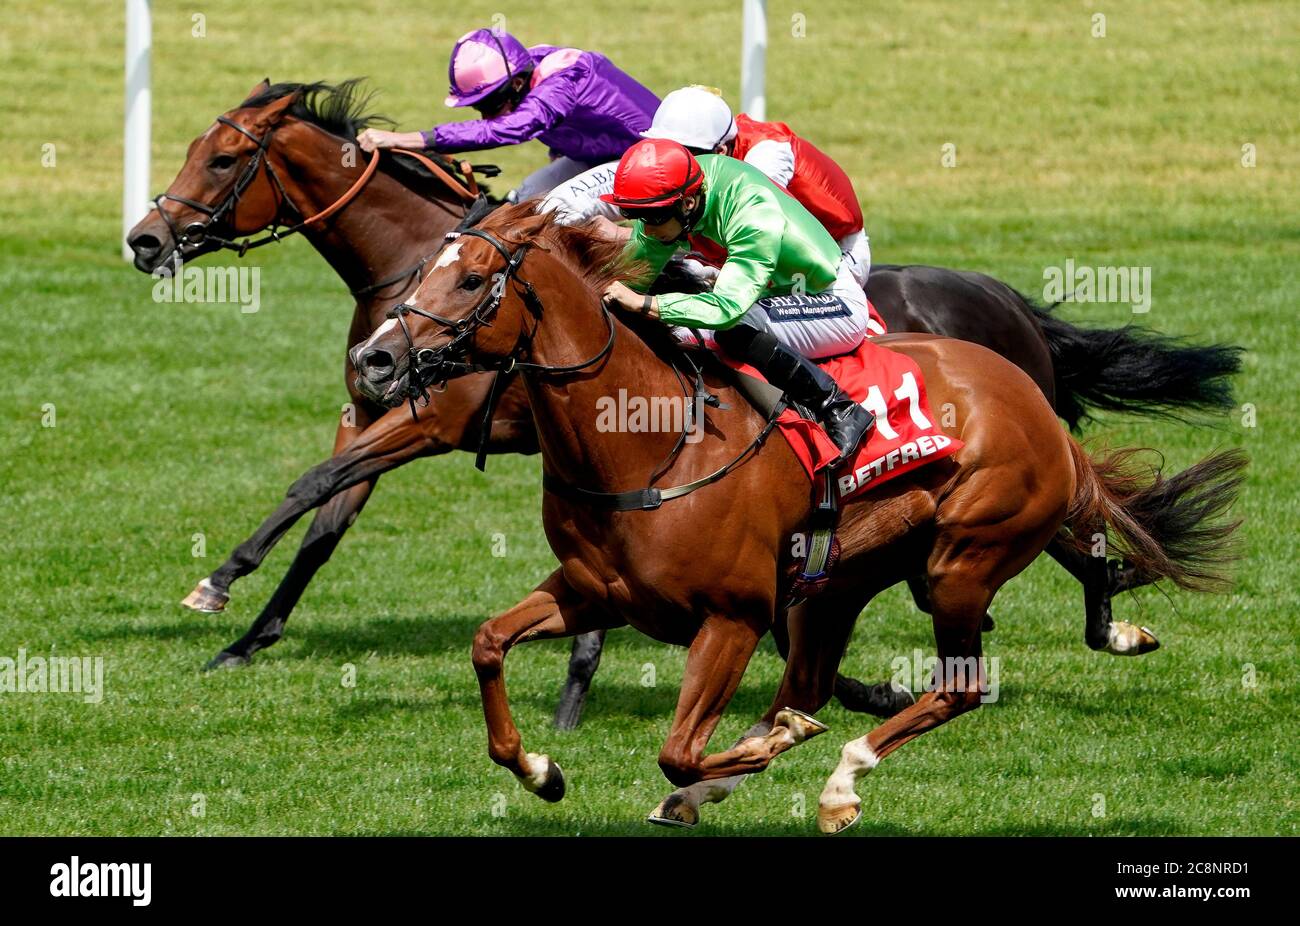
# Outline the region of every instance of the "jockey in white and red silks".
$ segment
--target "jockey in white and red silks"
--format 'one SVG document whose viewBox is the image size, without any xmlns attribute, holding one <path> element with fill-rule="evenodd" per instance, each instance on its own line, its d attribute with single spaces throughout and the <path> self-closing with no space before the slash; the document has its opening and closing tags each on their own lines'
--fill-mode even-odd
<svg viewBox="0 0 1300 926">
<path fill-rule="evenodd" d="M 871 261 L 862 210 L 850 178 L 834 160 L 782 122 L 760 122 L 744 114 L 735 115 L 716 89 L 693 85 L 667 93 L 644 137 L 675 140 L 696 155 L 718 153 L 751 163 L 797 200 L 835 237 L 859 285 L 865 286 Z M 554 188 L 542 209 L 556 211 L 561 221 L 574 224 L 598 217 L 617 223 L 620 215 L 599 197 L 612 189 L 615 164 L 601 165 Z M 720 265 L 726 256 L 702 246 L 699 253 L 713 265 Z"/>
</svg>

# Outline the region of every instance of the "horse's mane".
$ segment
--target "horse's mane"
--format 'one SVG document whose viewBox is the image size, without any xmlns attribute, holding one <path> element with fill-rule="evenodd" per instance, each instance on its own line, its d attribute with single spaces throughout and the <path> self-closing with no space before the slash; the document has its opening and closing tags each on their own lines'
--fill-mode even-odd
<svg viewBox="0 0 1300 926">
<path fill-rule="evenodd" d="M 368 111 L 378 91 L 365 86 L 366 78 L 356 77 L 333 84 L 322 81 L 310 83 L 288 82 L 271 84 L 243 101 L 238 108 L 259 108 L 296 92 L 298 97 L 287 109 L 287 114 L 355 143 L 358 134 L 370 127 L 394 128 L 396 122 L 383 114 Z M 380 162 L 382 170 L 409 185 L 418 180 L 422 190 L 428 181 L 437 179 L 429 170 L 413 158 L 401 157 L 385 157 Z M 463 183 L 461 173 L 450 160 L 433 152 L 426 152 L 426 156 L 442 165 L 452 177 Z M 486 192 L 484 185 L 478 185 Z"/>
<path fill-rule="evenodd" d="M 627 259 L 624 241 L 606 237 L 593 221 L 572 226 L 557 222 L 555 212 L 542 214 L 542 224 L 538 226 L 537 199 L 521 203 L 499 206 L 475 226 L 515 246 L 539 239 L 586 284 L 596 298 L 613 282 L 646 281 L 649 269 L 642 263 Z M 683 350 L 666 326 L 656 320 L 625 313 L 617 313 L 618 319 L 635 334 L 670 368 L 677 366 Z M 525 221 L 530 231 L 522 234 L 520 227 Z M 713 360 L 703 361 L 710 366 Z"/>
<path fill-rule="evenodd" d="M 537 200 L 501 206 L 490 213 L 477 227 L 517 246 L 533 240 L 542 240 L 592 289 L 598 293 L 615 281 L 624 281 L 644 275 L 645 268 L 626 260 L 624 242 L 606 236 L 599 232 L 594 223 L 568 225 L 557 222 L 554 212 L 541 214 L 544 222 L 530 234 L 521 234 L 519 226 L 526 219 L 532 227 L 539 217 Z"/>
</svg>

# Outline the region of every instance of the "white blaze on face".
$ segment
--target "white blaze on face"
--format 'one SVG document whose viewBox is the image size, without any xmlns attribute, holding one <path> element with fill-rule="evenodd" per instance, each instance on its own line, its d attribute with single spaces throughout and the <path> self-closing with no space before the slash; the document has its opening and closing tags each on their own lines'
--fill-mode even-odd
<svg viewBox="0 0 1300 926">
<path fill-rule="evenodd" d="M 435 269 L 447 266 L 456 261 L 459 255 L 459 250 L 463 242 L 458 241 L 453 243 L 443 250 L 434 264 Z M 398 325 L 398 320 L 393 317 L 383 322 L 372 334 L 365 343 L 366 348 L 372 346 L 374 342 Z"/>
<path fill-rule="evenodd" d="M 451 244 L 441 253 L 435 262 L 434 267 L 435 269 L 447 266 L 454 262 L 458 259 L 458 253 L 462 243 L 458 241 Z"/>
<path fill-rule="evenodd" d="M 398 320 L 395 318 L 390 318 L 383 322 L 364 343 L 363 351 L 370 348 L 374 342 L 398 325 Z"/>
</svg>

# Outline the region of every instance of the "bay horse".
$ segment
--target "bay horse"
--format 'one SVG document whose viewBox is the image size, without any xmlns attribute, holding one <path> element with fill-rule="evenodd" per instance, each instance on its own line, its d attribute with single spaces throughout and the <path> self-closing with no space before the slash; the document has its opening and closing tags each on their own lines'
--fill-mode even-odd
<svg viewBox="0 0 1300 926">
<path fill-rule="evenodd" d="M 363 340 L 381 323 L 388 309 L 414 289 L 433 250 L 464 219 L 475 197 L 454 177 L 456 166 L 444 162 L 437 177 L 421 162 L 390 155 L 367 163 L 356 142 L 357 131 L 384 118 L 360 115 L 369 100 L 356 79 L 338 84 L 270 83 L 268 79 L 255 87 L 240 106 L 225 113 L 189 145 L 185 164 L 156 205 L 127 235 L 137 269 L 149 273 L 229 247 L 243 255 L 231 239 L 256 234 L 283 222 L 298 224 L 331 208 L 328 219 L 301 226 L 300 231 L 339 276 L 356 300 L 344 350 Z M 295 604 L 365 504 L 380 473 L 417 457 L 479 447 L 483 408 L 491 384 L 489 377 L 467 377 L 417 415 L 390 413 L 353 390 L 351 368 L 344 357 L 344 376 L 350 399 L 336 429 L 330 475 L 337 481 L 326 490 L 321 466 L 296 481 L 272 518 L 284 529 L 260 532 L 185 600 L 188 607 L 210 612 L 224 607 L 230 580 L 255 569 L 277 538 L 305 512 L 320 507 L 291 566 L 247 635 L 222 653 L 233 662 L 278 639 Z M 537 445 L 521 385 L 506 382 L 486 438 L 489 452 L 536 453 Z"/>
<path fill-rule="evenodd" d="M 877 592 L 924 574 L 940 665 L 930 692 L 861 739 L 848 742 L 818 804 L 820 830 L 835 833 L 858 819 L 857 780 L 897 747 L 980 704 L 984 678 L 981 638 L 985 612 L 999 589 L 1037 557 L 1054 537 L 1085 547 L 1096 529 L 1107 530 L 1145 580 L 1168 579 L 1188 589 L 1215 588 L 1235 524 L 1218 519 L 1235 498 L 1246 460 L 1238 451 L 1210 456 L 1179 476 L 1178 492 L 1154 470 L 1139 474 L 1131 465 L 1133 450 L 1093 459 L 1064 431 L 1039 387 L 1017 366 L 977 344 L 927 335 L 890 335 L 875 342 L 917 362 L 935 408 L 952 402 L 956 421 L 943 429 L 966 444 L 955 455 L 915 469 L 844 505 L 838 530 L 842 553 L 828 587 L 788 620 L 789 651 L 783 680 L 759 733 L 712 754 L 706 747 L 762 636 L 777 625 L 796 570 L 789 540 L 807 528 L 810 481 L 785 440 L 767 437 L 772 426 L 712 367 L 705 383 L 722 404 L 708 411 L 703 440 L 687 445 L 674 433 L 611 431 L 597 423 L 599 402 L 621 391 L 648 399 L 682 397 L 679 351 L 657 322 L 617 317 L 600 303 L 606 285 L 627 275 L 619 246 L 588 228 L 560 226 L 527 203 L 502 209 L 449 245 L 408 302 L 352 353 L 359 390 L 377 402 L 400 405 L 430 385 L 478 370 L 521 371 L 542 450 L 544 531 L 560 566 L 520 603 L 480 626 L 471 651 L 487 725 L 489 756 L 540 798 L 558 802 L 566 789 L 558 763 L 525 749 L 505 692 L 504 659 L 515 644 L 629 625 L 657 640 L 688 647 L 686 668 L 671 729 L 657 760 L 668 780 L 680 788 L 761 772 L 780 753 L 827 729 L 811 715 L 825 705 L 856 617 Z M 1184 534 L 1166 536 L 1155 503 L 1177 509 Z M 954 661 L 975 666 L 970 674 L 946 671 Z"/>
<path fill-rule="evenodd" d="M 465 219 L 466 196 L 419 165 L 387 157 L 367 181 L 364 166 L 339 156 L 361 128 L 383 119 L 364 112 L 367 101 L 355 79 L 341 84 L 259 84 L 241 106 L 227 113 L 191 144 L 186 163 L 152 214 L 137 225 L 128 238 L 140 270 L 150 272 L 178 255 L 192 260 L 288 218 L 301 222 L 304 213 L 335 209 L 328 222 L 306 226 L 302 232 L 357 296 L 347 348 L 373 332 L 387 308 L 410 293 L 442 235 Z M 1077 328 L 1032 305 L 1014 289 L 981 274 L 928 267 L 877 265 L 866 289 L 892 330 L 933 332 L 974 340 L 1002 353 L 1029 373 L 1073 429 L 1095 408 L 1136 410 L 1159 415 L 1231 405 L 1227 376 L 1238 368 L 1236 348 L 1191 346 L 1134 329 L 1094 330 Z M 281 536 L 305 513 L 322 504 L 288 572 L 247 633 L 217 654 L 208 667 L 246 664 L 255 652 L 279 640 L 291 610 L 362 508 L 379 475 L 414 458 L 478 446 L 489 386 L 486 376 L 458 378 L 448 393 L 418 410 L 418 419 L 379 408 L 354 391 L 348 376 L 352 413 L 341 420 L 331 459 L 313 468 L 291 486 L 284 501 L 256 532 L 186 598 L 186 606 L 208 613 L 224 609 L 232 582 L 257 568 Z M 1147 630 L 1111 618 L 1110 597 L 1139 583 L 1133 570 L 1054 542 L 1048 550 L 1085 585 L 1086 642 L 1094 649 L 1139 655 L 1157 645 Z M 522 387 L 509 376 L 487 436 L 487 453 L 537 451 Z M 574 727 L 600 654 L 603 635 L 575 640 L 570 670 L 557 713 L 557 726 Z M 888 692 L 842 678 L 836 693 L 851 708 L 877 709 Z M 221 222 L 194 206 L 221 203 L 247 173 L 246 186 Z M 926 608 L 924 584 L 909 582 L 918 605 Z M 259 155 L 277 168 L 259 172 L 254 161 Z M 193 223 L 210 226 L 196 237 L 185 234 Z"/>
</svg>

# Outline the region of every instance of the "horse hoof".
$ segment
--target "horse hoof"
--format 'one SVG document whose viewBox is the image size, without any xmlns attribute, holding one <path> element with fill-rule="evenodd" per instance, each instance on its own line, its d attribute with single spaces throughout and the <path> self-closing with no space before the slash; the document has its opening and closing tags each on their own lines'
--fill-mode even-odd
<svg viewBox="0 0 1300 926">
<path fill-rule="evenodd" d="M 207 613 L 219 613 L 223 611 L 230 598 L 229 593 L 216 589 L 206 577 L 199 582 L 194 589 L 181 603 L 185 607 L 196 612 Z"/>
<path fill-rule="evenodd" d="M 563 774 L 558 764 L 547 756 L 529 753 L 527 757 L 530 767 L 540 762 L 545 762 L 545 771 L 521 777 L 520 780 L 525 789 L 547 802 L 552 803 L 559 802 L 565 795 L 566 788 Z"/>
<path fill-rule="evenodd" d="M 699 823 L 699 810 L 686 799 L 675 792 L 668 797 L 647 817 L 647 821 L 653 824 L 662 826 L 691 829 Z"/>
<path fill-rule="evenodd" d="M 884 682 L 868 685 L 854 679 L 841 676 L 837 676 L 834 689 L 834 696 L 845 709 L 859 713 L 864 713 L 883 718 L 889 718 L 915 703 L 915 698 L 907 689 L 890 682 Z"/>
<path fill-rule="evenodd" d="M 1141 639 L 1138 645 L 1136 655 L 1142 655 L 1153 651 L 1160 648 L 1160 643 L 1149 628 L 1143 626 L 1139 628 L 1141 635 Z"/>
<path fill-rule="evenodd" d="M 536 792 L 537 796 L 549 803 L 557 803 L 565 796 L 566 790 L 565 780 L 560 765 L 550 760 L 546 777 L 542 785 Z"/>
<path fill-rule="evenodd" d="M 819 805 L 818 812 L 818 828 L 823 834 L 834 835 L 856 824 L 861 817 L 861 804 L 857 803 L 844 805 L 833 808 Z"/>
<path fill-rule="evenodd" d="M 880 716 L 891 717 L 916 703 L 916 697 L 912 691 L 902 686 L 892 683 L 881 683 L 882 689 L 888 689 L 880 693 L 882 708 L 889 712 Z"/>
<path fill-rule="evenodd" d="M 916 702 L 914 694 L 906 688 L 891 682 L 882 682 L 870 686 L 862 685 L 857 697 L 850 703 L 840 696 L 841 703 L 847 708 L 856 712 L 866 713 L 883 718 L 891 718 Z"/>
<path fill-rule="evenodd" d="M 1124 621 L 1117 621 L 1112 623 L 1107 644 L 1103 647 L 1103 651 L 1114 655 L 1125 656 L 1140 656 L 1158 649 L 1161 645 L 1150 629 L 1144 626 L 1140 627 Z"/>
<path fill-rule="evenodd" d="M 774 716 L 774 725 L 789 727 L 796 745 L 828 731 L 829 727 L 807 714 L 794 708 L 785 707 Z"/>
<path fill-rule="evenodd" d="M 237 668 L 246 666 L 251 663 L 251 657 L 237 654 L 226 651 L 222 651 L 210 660 L 204 667 L 205 672 L 226 668 Z"/>
</svg>

